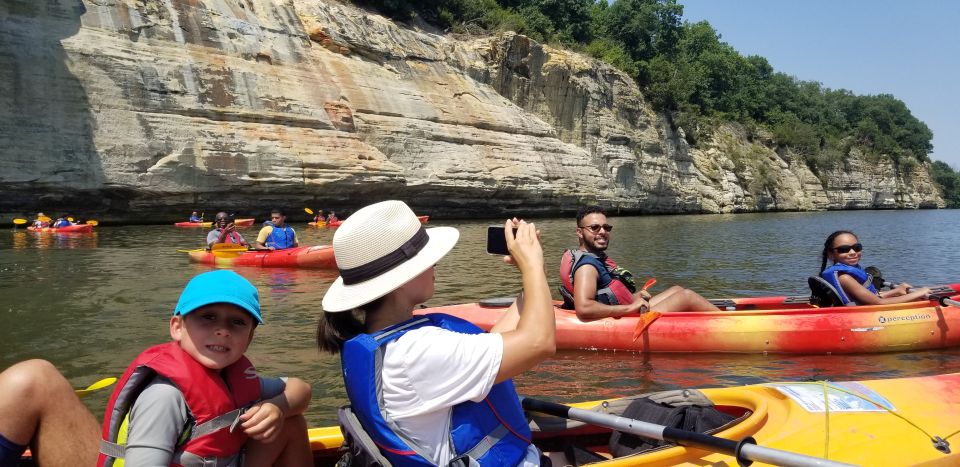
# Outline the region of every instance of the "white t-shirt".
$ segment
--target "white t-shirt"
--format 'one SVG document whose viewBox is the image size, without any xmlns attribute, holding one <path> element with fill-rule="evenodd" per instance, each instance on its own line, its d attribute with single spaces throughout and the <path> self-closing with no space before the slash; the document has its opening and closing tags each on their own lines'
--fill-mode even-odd
<svg viewBox="0 0 960 467">
<path fill-rule="evenodd" d="M 453 406 L 466 401 L 480 402 L 489 394 L 498 373 L 503 353 L 503 336 L 494 333 L 464 334 L 432 326 L 411 330 L 393 342 L 386 345 L 382 370 L 382 384 L 383 406 L 387 419 L 395 423 L 401 433 L 430 455 L 432 461 L 442 466 L 447 464 L 454 457 L 449 433 Z M 539 466 L 539 450 L 530 444 L 523 466 Z"/>
</svg>

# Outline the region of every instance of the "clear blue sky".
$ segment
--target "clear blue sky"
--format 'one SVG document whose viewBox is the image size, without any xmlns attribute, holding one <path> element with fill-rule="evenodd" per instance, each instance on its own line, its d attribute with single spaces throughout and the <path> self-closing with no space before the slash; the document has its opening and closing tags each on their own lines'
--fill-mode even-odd
<svg viewBox="0 0 960 467">
<path fill-rule="evenodd" d="M 766 57 L 774 69 L 802 80 L 817 81 L 832 89 L 847 89 L 858 95 L 875 94 L 890 94 L 903 101 L 915 117 L 927 124 L 934 134 L 931 159 L 945 161 L 955 169 L 960 168 L 960 1 L 946 0 L 901 1 L 877 0 L 677 0 L 684 6 L 683 19 L 692 22 L 707 20 L 725 42 L 744 55 L 758 55 Z"/>
</svg>

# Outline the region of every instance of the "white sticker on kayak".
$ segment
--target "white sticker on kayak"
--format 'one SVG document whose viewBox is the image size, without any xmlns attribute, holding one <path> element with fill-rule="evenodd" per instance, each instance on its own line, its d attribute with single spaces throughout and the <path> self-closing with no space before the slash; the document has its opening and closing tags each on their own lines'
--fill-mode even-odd
<svg viewBox="0 0 960 467">
<path fill-rule="evenodd" d="M 826 398 L 829 404 L 829 412 L 876 412 L 889 410 L 894 411 L 896 410 L 892 403 L 875 391 L 857 382 L 829 382 Z M 825 398 L 823 385 L 816 383 L 805 384 L 789 383 L 773 383 L 765 385 L 774 388 L 790 398 L 808 412 L 825 412 Z"/>
</svg>

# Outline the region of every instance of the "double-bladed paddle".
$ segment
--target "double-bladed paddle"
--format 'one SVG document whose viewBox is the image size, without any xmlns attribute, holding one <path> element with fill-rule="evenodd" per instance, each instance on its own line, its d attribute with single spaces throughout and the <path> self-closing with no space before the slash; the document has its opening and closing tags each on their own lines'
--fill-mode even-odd
<svg viewBox="0 0 960 467">
<path fill-rule="evenodd" d="M 675 442 L 682 445 L 735 456 L 740 465 L 749 465 L 749 460 L 784 466 L 847 466 L 852 465 L 798 453 L 760 446 L 756 442 L 752 437 L 745 438 L 739 442 L 706 434 L 678 429 L 611 414 L 602 413 L 576 408 L 565 405 L 521 396 L 521 404 L 524 409 L 588 423 L 648 438 Z"/>
<path fill-rule="evenodd" d="M 646 313 L 642 313 L 634 330 L 633 341 L 636 341 L 642 334 L 645 329 L 653 322 L 661 316 L 661 313 L 656 311 L 648 310 Z M 640 290 L 645 292 L 648 288 L 656 283 L 656 278 L 649 278 Z"/>
</svg>

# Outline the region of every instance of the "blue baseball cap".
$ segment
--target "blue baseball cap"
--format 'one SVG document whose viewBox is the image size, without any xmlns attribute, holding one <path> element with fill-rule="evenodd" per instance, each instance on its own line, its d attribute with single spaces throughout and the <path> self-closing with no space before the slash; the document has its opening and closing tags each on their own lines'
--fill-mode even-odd
<svg viewBox="0 0 960 467">
<path fill-rule="evenodd" d="M 200 274 L 190 280 L 181 294 L 173 314 L 183 316 L 203 306 L 216 303 L 228 303 L 237 306 L 251 314 L 259 325 L 263 323 L 259 301 L 258 290 L 247 280 L 232 270 L 218 270 Z"/>
</svg>

